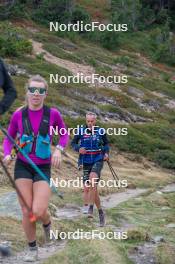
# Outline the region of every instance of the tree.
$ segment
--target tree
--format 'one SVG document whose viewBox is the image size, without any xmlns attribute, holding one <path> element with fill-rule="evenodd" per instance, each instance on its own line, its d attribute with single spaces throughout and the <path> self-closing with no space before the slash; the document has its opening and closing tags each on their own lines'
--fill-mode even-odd
<svg viewBox="0 0 175 264">
<path fill-rule="evenodd" d="M 42 0 L 36 9 L 36 10 L 33 11 L 33 16 L 32 14 L 33 19 L 39 22 L 47 24 L 49 21 L 58 21 L 62 23 L 68 23 L 71 19 L 72 12 L 73 6 L 73 1 L 71 0 Z"/>
<path fill-rule="evenodd" d="M 130 28 L 134 31 L 135 31 L 138 29 L 138 25 L 141 12 L 141 5 L 140 0 L 113 0 L 112 2 L 113 18 L 113 22 L 116 23 L 122 23 L 126 24 L 127 23 Z"/>
</svg>

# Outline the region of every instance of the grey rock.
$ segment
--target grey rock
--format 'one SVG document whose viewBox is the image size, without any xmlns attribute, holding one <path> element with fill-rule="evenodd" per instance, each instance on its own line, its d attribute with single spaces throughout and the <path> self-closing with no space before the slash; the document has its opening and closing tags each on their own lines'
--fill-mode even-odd
<svg viewBox="0 0 175 264">
<path fill-rule="evenodd" d="M 135 77 L 138 79 L 142 79 L 145 75 L 144 73 L 140 72 L 134 72 L 133 75 Z"/>
<path fill-rule="evenodd" d="M 64 41 L 62 41 L 61 46 L 63 49 L 70 51 L 74 51 L 78 49 L 77 45 L 76 45 L 73 43 L 68 42 Z"/>
<path fill-rule="evenodd" d="M 165 188 L 162 189 L 163 194 L 164 193 L 168 193 L 175 192 L 175 183 L 167 185 Z"/>
<path fill-rule="evenodd" d="M 170 207 L 166 206 L 165 206 L 161 208 L 162 211 L 169 210 L 170 210 Z"/>
<path fill-rule="evenodd" d="M 175 223 L 171 223 L 165 226 L 168 228 L 175 228 Z"/>
<path fill-rule="evenodd" d="M 66 109 L 68 108 L 62 107 L 60 110 L 60 112 L 63 114 L 61 115 L 73 117 L 73 118 L 77 118 L 81 115 L 77 112 L 73 111 Z"/>
<path fill-rule="evenodd" d="M 144 243 L 146 244 L 135 246 L 133 249 L 129 254 L 129 258 L 136 264 L 147 264 L 151 263 L 156 264 L 156 259 L 154 251 L 155 247 L 157 246 L 151 243 Z"/>
<path fill-rule="evenodd" d="M 161 106 L 160 102 L 154 99 L 150 99 L 147 103 L 148 106 L 152 107 L 153 110 L 159 110 Z"/>
<path fill-rule="evenodd" d="M 164 242 L 165 242 L 165 240 L 163 236 L 156 236 L 154 237 L 153 238 L 153 242 L 157 244 L 157 243 Z"/>
<path fill-rule="evenodd" d="M 144 92 L 134 87 L 128 87 L 128 93 L 131 95 L 141 98 L 144 96 Z"/>
<path fill-rule="evenodd" d="M 27 74 L 26 70 L 21 68 L 17 65 L 15 65 L 7 64 L 7 68 L 10 75 L 19 76 L 19 75 L 23 75 Z"/>
<path fill-rule="evenodd" d="M 0 196 L 0 215 L 3 216 L 8 216 L 13 217 L 19 219 L 21 219 L 22 216 L 20 207 L 18 201 L 17 196 L 15 192 L 9 192 Z"/>
</svg>

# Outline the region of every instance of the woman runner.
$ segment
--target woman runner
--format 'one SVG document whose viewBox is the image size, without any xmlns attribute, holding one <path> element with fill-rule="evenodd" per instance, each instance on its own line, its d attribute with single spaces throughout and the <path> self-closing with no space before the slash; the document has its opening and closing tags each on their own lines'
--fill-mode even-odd
<svg viewBox="0 0 175 264">
<path fill-rule="evenodd" d="M 23 145 L 23 150 L 27 153 L 30 158 L 42 171 L 48 178 L 49 182 L 51 175 L 51 166 L 59 168 L 61 160 L 61 153 L 68 142 L 68 134 L 61 135 L 57 146 L 51 155 L 50 147 L 52 141 L 52 137 L 49 133 L 51 126 L 58 129 L 65 128 L 64 122 L 59 112 L 56 108 L 49 108 L 43 105 L 48 93 L 48 85 L 44 78 L 42 78 L 39 74 L 29 79 L 26 89 L 26 96 L 27 106 L 16 110 L 13 114 L 8 128 L 8 132 L 15 140 L 17 137 L 21 145 Z M 15 182 L 28 205 L 32 210 L 33 215 L 42 222 L 46 241 L 47 243 L 49 241 L 51 222 L 50 215 L 48 211 L 48 206 L 51 193 L 49 185 L 33 168 L 22 155 L 21 153 L 18 153 L 15 165 L 14 174 Z M 22 223 L 29 247 L 29 249 L 25 257 L 24 261 L 30 262 L 38 260 L 38 253 L 36 239 L 36 223 L 31 223 L 29 219 L 29 212 L 19 197 L 18 197 L 23 216 Z M 4 162 L 7 166 L 11 161 L 11 151 L 13 147 L 7 136 L 3 141 L 4 151 Z"/>
</svg>

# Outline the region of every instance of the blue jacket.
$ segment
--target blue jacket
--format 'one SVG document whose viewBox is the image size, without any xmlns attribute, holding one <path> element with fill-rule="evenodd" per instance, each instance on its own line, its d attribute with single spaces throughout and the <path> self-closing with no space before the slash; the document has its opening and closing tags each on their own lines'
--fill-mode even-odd
<svg viewBox="0 0 175 264">
<path fill-rule="evenodd" d="M 88 130 L 87 126 L 84 126 L 82 130 L 79 130 L 79 134 L 74 136 L 74 137 L 71 143 L 72 148 L 76 151 L 79 152 L 79 149 L 83 147 L 84 148 L 86 149 L 87 153 L 83 155 L 81 153 L 79 156 L 78 165 L 87 164 L 92 164 L 96 162 L 96 161 L 103 160 L 104 154 L 109 152 L 109 143 L 106 134 L 102 135 L 100 135 L 100 130 L 99 126 L 95 131 L 93 135 L 90 130 Z M 87 132 L 86 130 L 87 128 Z"/>
</svg>

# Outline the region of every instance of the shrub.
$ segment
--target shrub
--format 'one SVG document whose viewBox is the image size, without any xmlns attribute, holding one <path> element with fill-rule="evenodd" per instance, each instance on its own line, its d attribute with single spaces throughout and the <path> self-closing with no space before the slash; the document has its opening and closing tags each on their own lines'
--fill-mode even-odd
<svg viewBox="0 0 175 264">
<path fill-rule="evenodd" d="M 84 21 L 86 23 L 90 22 L 90 16 L 88 12 L 86 10 L 79 6 L 76 6 L 73 12 L 72 13 L 72 17 L 71 19 L 72 23 L 76 23 L 78 21 Z"/>
<path fill-rule="evenodd" d="M 114 58 L 114 62 L 116 63 L 120 63 L 125 65 L 128 66 L 132 63 L 131 58 L 128 56 L 123 55 L 123 56 L 118 57 Z"/>
<path fill-rule="evenodd" d="M 155 155 L 154 159 L 155 161 L 156 162 L 161 166 L 165 168 L 171 169 L 175 169 L 175 153 L 171 152 L 173 151 L 167 150 L 160 150 L 156 152 Z"/>
<path fill-rule="evenodd" d="M 100 41 L 103 47 L 109 50 L 116 50 L 118 47 L 119 43 L 118 34 L 115 32 L 105 31 L 103 32 L 102 33 L 100 39 Z"/>
<path fill-rule="evenodd" d="M 72 4 L 72 0 L 58 0 L 60 1 L 54 0 L 43 0 L 41 4 L 36 8 L 32 10 L 32 19 L 43 24 L 49 25 L 48 24 L 48 22 L 53 21 L 58 21 L 61 23 L 66 23 L 70 21 L 71 20 Z"/>
<path fill-rule="evenodd" d="M 8 29 L 7 27 L 5 34 L 1 34 L 0 39 L 0 55 L 4 57 L 5 56 L 12 56 L 12 57 L 16 56 L 20 56 L 21 54 L 30 53 L 31 53 L 32 49 L 32 45 L 30 41 L 26 39 L 22 36 L 14 29 Z"/>
<path fill-rule="evenodd" d="M 84 37 L 93 42 L 96 44 L 100 45 L 104 48 L 108 49 L 109 50 L 114 50 L 118 49 L 119 45 L 119 36 L 117 32 L 107 31 L 101 32 L 97 30 L 93 31 L 95 32 L 86 32 L 84 35 Z"/>
</svg>

